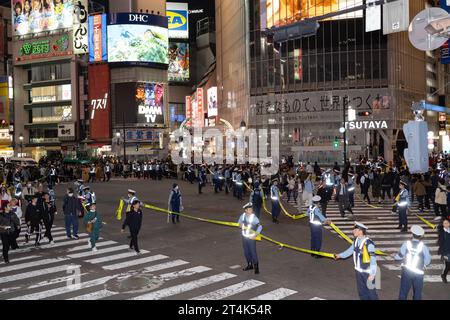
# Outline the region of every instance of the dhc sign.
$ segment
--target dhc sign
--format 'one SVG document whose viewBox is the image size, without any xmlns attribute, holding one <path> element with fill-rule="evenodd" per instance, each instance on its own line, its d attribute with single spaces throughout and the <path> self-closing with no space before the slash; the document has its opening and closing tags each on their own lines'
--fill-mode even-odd
<svg viewBox="0 0 450 320">
<path fill-rule="evenodd" d="M 129 14 L 129 21 L 132 22 L 137 22 L 148 23 L 148 15 L 133 14 Z"/>
<path fill-rule="evenodd" d="M 350 122 L 346 122 L 344 127 L 348 130 L 371 130 L 384 129 L 388 129 L 388 126 L 387 121 L 354 121 Z"/>
</svg>

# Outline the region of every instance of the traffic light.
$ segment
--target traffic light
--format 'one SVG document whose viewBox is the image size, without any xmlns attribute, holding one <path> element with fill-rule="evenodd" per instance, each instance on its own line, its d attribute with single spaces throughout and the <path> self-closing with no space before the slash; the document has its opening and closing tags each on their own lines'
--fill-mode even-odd
<svg viewBox="0 0 450 320">
<path fill-rule="evenodd" d="M 333 142 L 333 148 L 335 149 L 339 149 L 340 147 L 340 143 L 338 139 L 336 138 Z"/>
<path fill-rule="evenodd" d="M 404 125 L 403 129 L 405 137 L 408 143 L 408 148 L 404 152 L 404 157 L 409 169 L 410 173 L 424 173 L 428 171 L 428 139 L 428 124 L 424 121 L 410 121 Z"/>
<path fill-rule="evenodd" d="M 139 150 L 139 144 L 137 144 L 136 147 L 136 152 L 140 151 Z"/>
<path fill-rule="evenodd" d="M 358 116 L 363 117 L 367 117 L 371 115 L 372 113 L 369 111 L 366 111 L 362 112 L 358 112 Z"/>
</svg>

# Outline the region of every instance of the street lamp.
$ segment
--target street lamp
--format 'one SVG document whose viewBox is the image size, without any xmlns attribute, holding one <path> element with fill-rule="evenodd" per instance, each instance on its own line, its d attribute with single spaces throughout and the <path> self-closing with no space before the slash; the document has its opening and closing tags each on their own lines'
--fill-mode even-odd
<svg viewBox="0 0 450 320">
<path fill-rule="evenodd" d="M 22 134 L 21 133 L 19 137 L 21 150 L 21 156 L 19 157 L 23 157 L 23 142 L 24 138 Z"/>
<path fill-rule="evenodd" d="M 242 120 L 240 124 L 240 127 L 242 131 L 245 131 L 246 127 L 246 124 L 244 120 Z"/>
</svg>

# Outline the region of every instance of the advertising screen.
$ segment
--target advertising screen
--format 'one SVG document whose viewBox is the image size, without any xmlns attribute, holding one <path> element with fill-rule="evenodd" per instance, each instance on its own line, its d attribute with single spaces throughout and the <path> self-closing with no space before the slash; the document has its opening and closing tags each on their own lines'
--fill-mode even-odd
<svg viewBox="0 0 450 320">
<path fill-rule="evenodd" d="M 107 61 L 108 58 L 107 53 L 107 38 L 106 31 L 107 25 L 106 18 L 106 14 L 97 15 L 89 16 L 89 62 L 96 62 Z"/>
<path fill-rule="evenodd" d="M 24 35 L 72 27 L 73 21 L 73 15 L 74 9 L 72 0 L 12 0 L 11 4 L 13 24 L 13 35 Z"/>
<path fill-rule="evenodd" d="M 107 31 L 108 47 L 108 60 L 110 63 L 119 62 L 144 63 L 161 64 L 166 65 L 169 63 L 168 54 L 168 35 L 167 22 L 164 17 L 152 15 L 140 14 L 119 13 L 117 14 L 111 14 Z"/>
<path fill-rule="evenodd" d="M 212 87 L 207 90 L 208 104 L 208 117 L 214 117 L 218 116 L 217 99 L 217 87 Z"/>
<path fill-rule="evenodd" d="M 189 66 L 190 68 L 190 63 L 189 44 L 185 43 L 170 43 L 169 50 L 169 60 L 168 75 L 169 81 L 174 82 L 189 82 L 190 73 Z"/>
<path fill-rule="evenodd" d="M 164 84 L 148 83 L 138 83 L 136 90 L 137 118 L 137 123 L 142 124 L 163 125 L 165 124 L 164 109 Z"/>
<path fill-rule="evenodd" d="M 166 9 L 166 13 L 168 21 L 169 33 L 169 38 L 174 39 L 189 39 L 188 8 L 188 3 L 179 3 L 167 2 Z"/>
<path fill-rule="evenodd" d="M 268 28 L 284 25 L 308 18 L 311 18 L 358 6 L 363 4 L 363 0 L 301 0 L 297 1 L 287 0 L 265 0 L 265 8 L 261 8 L 262 14 L 267 16 L 260 21 L 266 22 L 266 26 L 261 26 Z M 330 19 L 345 19 L 361 17 L 363 16 L 362 9 L 358 11 L 333 17 Z"/>
<path fill-rule="evenodd" d="M 90 138 L 95 141 L 109 139 L 111 136 L 111 124 L 110 95 L 110 77 L 109 66 L 105 64 L 88 65 L 89 86 L 90 116 Z"/>
</svg>

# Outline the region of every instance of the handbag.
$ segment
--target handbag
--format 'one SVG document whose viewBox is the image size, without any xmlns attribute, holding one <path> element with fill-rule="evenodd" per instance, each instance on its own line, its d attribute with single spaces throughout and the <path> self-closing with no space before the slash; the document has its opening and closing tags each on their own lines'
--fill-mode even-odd
<svg viewBox="0 0 450 320">
<path fill-rule="evenodd" d="M 95 220 L 97 215 L 97 213 L 96 213 L 93 219 L 86 224 L 86 229 L 87 233 L 92 233 L 94 225 L 94 221 L 93 223 L 92 220 Z"/>
</svg>

